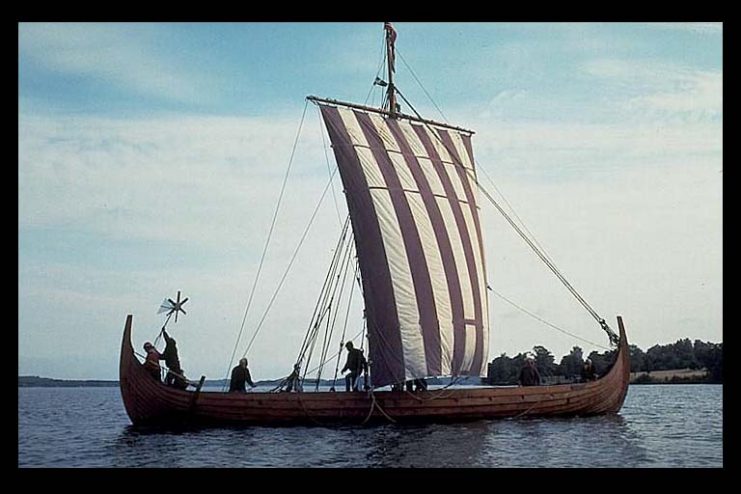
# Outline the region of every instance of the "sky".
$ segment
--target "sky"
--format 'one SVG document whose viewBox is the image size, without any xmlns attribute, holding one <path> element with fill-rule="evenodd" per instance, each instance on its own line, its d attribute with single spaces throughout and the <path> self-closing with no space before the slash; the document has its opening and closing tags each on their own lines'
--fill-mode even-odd
<svg viewBox="0 0 741 494">
<path fill-rule="evenodd" d="M 22 23 L 18 24 L 18 373 L 72 379 L 116 379 L 125 316 L 132 313 L 134 347 L 157 337 L 165 316 L 156 313 L 162 300 L 182 292 L 187 313 L 167 327 L 177 339 L 185 375 L 226 378 L 232 353 L 247 354 L 254 379 L 272 379 L 288 375 L 304 337 L 347 210 L 336 173 L 329 193 L 319 202 L 336 165 L 315 106 L 304 101 L 310 95 L 378 106 L 382 94 L 371 85 L 383 63 L 383 23 Z M 629 342 L 644 349 L 686 338 L 722 342 L 723 113 L 722 23 L 398 23 L 396 85 L 423 116 L 474 130 L 474 151 L 483 186 L 519 218 L 573 286 L 615 330 L 617 314 L 624 318 Z M 512 356 L 542 344 L 559 359 L 577 345 L 587 353 L 608 346 L 604 332 L 491 206 L 481 208 L 490 292 L 490 359 L 504 353 Z M 288 165 L 290 173 L 249 312 L 245 312 Z M 319 210 L 272 305 L 270 301 L 316 206 Z M 354 335 L 362 329 L 362 306 L 352 306 L 347 332 Z M 503 300 L 499 295 L 570 334 L 562 333 Z"/>
</svg>

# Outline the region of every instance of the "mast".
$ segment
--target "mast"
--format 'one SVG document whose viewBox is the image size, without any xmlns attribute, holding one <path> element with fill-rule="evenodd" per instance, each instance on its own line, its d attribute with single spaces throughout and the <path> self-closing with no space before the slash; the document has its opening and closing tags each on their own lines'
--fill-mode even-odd
<svg viewBox="0 0 741 494">
<path fill-rule="evenodd" d="M 390 22 L 385 22 L 384 27 L 386 31 L 387 60 L 388 80 L 387 99 L 389 107 L 388 109 L 390 118 L 396 118 L 397 111 L 397 107 L 395 89 L 393 79 L 395 59 L 394 45 L 397 35 L 395 30 Z"/>
<path fill-rule="evenodd" d="M 380 109 L 313 97 L 307 98 L 319 105 L 332 145 L 345 192 L 362 283 L 373 388 L 431 376 L 481 376 L 486 374 L 489 333 L 486 273 L 475 176 L 475 164 L 471 139 L 472 131 L 403 114 L 397 104 L 398 93 L 393 82 L 396 32 L 388 21 L 384 25 L 387 55 L 388 82 L 377 80 L 375 84 L 388 87 L 384 107 Z"/>
</svg>

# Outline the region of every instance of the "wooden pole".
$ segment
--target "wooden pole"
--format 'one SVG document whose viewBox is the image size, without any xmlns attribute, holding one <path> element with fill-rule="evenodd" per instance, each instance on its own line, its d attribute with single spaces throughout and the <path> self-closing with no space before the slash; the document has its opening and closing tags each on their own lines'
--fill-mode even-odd
<svg viewBox="0 0 741 494">
<path fill-rule="evenodd" d="M 191 401 L 189 407 L 189 413 L 193 412 L 195 408 L 196 402 L 200 394 L 202 386 L 203 386 L 205 379 L 205 375 L 202 375 L 194 393 L 191 399 Z"/>
<path fill-rule="evenodd" d="M 387 95 L 388 93 L 389 111 L 389 116 L 396 119 L 397 107 L 395 89 L 393 80 L 395 56 L 394 51 L 395 32 L 389 23 L 385 23 L 386 36 L 387 54 L 388 86 Z"/>
</svg>

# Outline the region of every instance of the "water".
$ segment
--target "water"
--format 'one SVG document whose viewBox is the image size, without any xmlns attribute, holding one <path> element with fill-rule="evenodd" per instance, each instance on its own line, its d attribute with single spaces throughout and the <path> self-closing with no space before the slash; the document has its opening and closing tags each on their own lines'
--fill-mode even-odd
<svg viewBox="0 0 741 494">
<path fill-rule="evenodd" d="M 645 385 L 631 386 L 621 412 L 614 416 L 560 419 L 523 419 L 479 421 L 460 424 L 400 426 L 391 424 L 362 427 L 267 427 L 211 428 L 174 431 L 134 428 L 125 413 L 118 388 L 18 388 L 18 466 L 23 467 L 335 467 L 621 467 L 723 467 L 722 385 Z"/>
</svg>

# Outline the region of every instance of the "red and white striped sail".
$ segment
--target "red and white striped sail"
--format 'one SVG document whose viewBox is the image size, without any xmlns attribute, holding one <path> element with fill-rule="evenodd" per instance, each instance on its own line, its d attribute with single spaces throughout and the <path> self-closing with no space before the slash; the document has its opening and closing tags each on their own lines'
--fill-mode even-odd
<svg viewBox="0 0 741 494">
<path fill-rule="evenodd" d="M 321 112 L 329 133 L 343 183 L 353 228 L 362 279 L 369 338 L 369 357 L 374 387 L 428 376 L 484 375 L 488 354 L 488 310 L 483 242 L 477 203 L 477 190 L 472 178 L 475 173 L 470 131 L 403 118 L 391 118 L 380 112 L 320 103 Z"/>
</svg>

